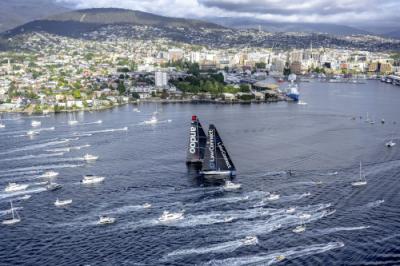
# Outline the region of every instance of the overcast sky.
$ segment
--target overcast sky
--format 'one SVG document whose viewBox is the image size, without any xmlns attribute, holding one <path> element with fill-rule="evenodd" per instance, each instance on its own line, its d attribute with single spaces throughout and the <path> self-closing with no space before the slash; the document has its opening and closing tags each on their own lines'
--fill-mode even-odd
<svg viewBox="0 0 400 266">
<path fill-rule="evenodd" d="M 349 25 L 359 25 L 363 26 L 368 25 L 397 25 L 400 21 L 400 0 L 55 0 L 77 8 L 106 7 L 117 7 L 145 11 L 162 15 L 180 17 L 230 16 L 247 16 L 276 21 L 291 22 L 307 22 L 330 23 Z"/>
</svg>

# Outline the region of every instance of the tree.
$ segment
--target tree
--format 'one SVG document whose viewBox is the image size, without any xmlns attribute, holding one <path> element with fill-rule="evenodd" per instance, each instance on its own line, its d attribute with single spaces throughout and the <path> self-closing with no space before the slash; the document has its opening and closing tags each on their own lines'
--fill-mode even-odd
<svg viewBox="0 0 400 266">
<path fill-rule="evenodd" d="M 79 89 L 74 89 L 72 92 L 72 94 L 75 99 L 81 99 L 81 93 Z"/>
<path fill-rule="evenodd" d="M 200 75 L 200 69 L 198 63 L 193 63 L 195 64 L 192 64 L 189 66 L 188 73 L 193 75 L 197 77 Z"/>
<path fill-rule="evenodd" d="M 250 89 L 249 84 L 240 84 L 240 91 L 245 93 L 250 92 Z"/>
<path fill-rule="evenodd" d="M 124 94 L 125 94 L 126 90 L 126 88 L 123 82 L 119 82 L 119 84 L 117 88 L 117 89 L 121 95 Z"/>
<path fill-rule="evenodd" d="M 265 69 L 266 67 L 266 63 L 264 62 L 259 62 L 255 64 L 256 68 L 261 69 Z"/>
</svg>

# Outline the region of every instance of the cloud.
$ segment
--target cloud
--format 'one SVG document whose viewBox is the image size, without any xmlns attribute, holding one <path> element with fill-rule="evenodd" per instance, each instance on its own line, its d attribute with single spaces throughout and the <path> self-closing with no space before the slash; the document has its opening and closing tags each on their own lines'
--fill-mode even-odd
<svg viewBox="0 0 400 266">
<path fill-rule="evenodd" d="M 257 18 L 282 22 L 304 22 L 333 23 L 349 25 L 375 25 L 373 24 L 390 25 L 397 24 L 400 19 L 400 0 L 291 0 L 55 0 L 79 8 L 108 7 L 117 7 L 144 11 L 167 16 L 198 18 L 209 16 L 236 16 Z"/>
</svg>

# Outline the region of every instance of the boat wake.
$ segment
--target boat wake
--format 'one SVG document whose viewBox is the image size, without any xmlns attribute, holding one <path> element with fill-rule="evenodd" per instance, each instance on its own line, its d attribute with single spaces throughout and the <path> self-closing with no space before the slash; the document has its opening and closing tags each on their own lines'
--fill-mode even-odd
<svg viewBox="0 0 400 266">
<path fill-rule="evenodd" d="M 44 154 L 32 155 L 28 155 L 17 157 L 8 158 L 0 159 L 0 161 L 11 161 L 28 160 L 35 159 L 46 158 L 59 156 L 63 156 L 65 154 L 61 152 L 59 153 Z"/>
<path fill-rule="evenodd" d="M 202 265 L 211 265 L 215 266 L 220 265 L 226 265 L 235 266 L 255 264 L 262 265 L 271 265 L 283 260 L 288 260 L 297 258 L 307 256 L 323 253 L 331 250 L 340 248 L 344 247 L 344 242 L 331 242 L 324 244 L 317 244 L 305 246 L 299 246 L 291 248 L 273 251 L 273 252 L 265 254 L 262 253 L 257 255 L 240 257 L 231 258 L 219 260 L 212 260 Z"/>
<path fill-rule="evenodd" d="M 194 255 L 202 254 L 215 253 L 227 253 L 232 252 L 241 247 L 249 245 L 250 244 L 246 244 L 246 239 L 237 239 L 239 240 L 234 240 L 226 242 L 210 245 L 205 247 L 201 247 L 188 249 L 183 249 L 177 250 L 167 254 L 163 257 L 163 260 L 166 261 L 170 259 L 172 259 L 172 257 L 178 257 Z"/>
<path fill-rule="evenodd" d="M 382 200 L 378 200 L 371 202 L 368 203 L 360 207 L 360 209 L 374 208 L 378 207 L 385 202 L 383 199 Z"/>
<path fill-rule="evenodd" d="M 319 230 L 317 230 L 317 234 L 330 234 L 343 231 L 351 231 L 362 230 L 370 228 L 370 226 L 360 226 L 356 227 L 338 227 L 325 229 Z"/>
<path fill-rule="evenodd" d="M 23 195 L 29 194 L 33 194 L 42 192 L 46 191 L 46 189 L 45 187 L 41 187 L 39 188 L 29 189 L 21 191 L 19 191 L 11 193 L 0 193 L 0 199 L 8 199 Z"/>
<path fill-rule="evenodd" d="M 275 200 L 266 199 L 262 199 L 259 203 L 255 204 L 254 207 L 261 207 L 266 205 L 270 205 L 273 202 L 287 202 L 299 200 L 306 197 L 311 196 L 311 193 L 307 192 L 308 193 L 290 195 L 288 196 L 280 196 Z"/>
<path fill-rule="evenodd" d="M 64 140 L 59 140 L 42 143 L 24 146 L 24 147 L 12 149 L 7 151 L 1 152 L 0 151 L 0 155 L 4 155 L 12 153 L 28 151 L 44 148 L 51 146 L 55 146 L 67 143 L 71 141 L 73 139 L 62 139 Z"/>
<path fill-rule="evenodd" d="M 48 164 L 50 165 L 42 165 L 29 167 L 17 168 L 5 170 L 3 170 L 3 173 L 15 173 L 20 174 L 20 172 L 37 173 L 41 171 L 56 169 L 69 168 L 74 168 L 84 166 L 84 164 L 52 164 L 54 165 Z M 3 176 L 5 175 L 0 175 Z"/>
<path fill-rule="evenodd" d="M 123 214 L 138 211 L 143 210 L 147 208 L 149 208 L 144 205 L 129 205 L 125 206 L 113 209 L 103 211 L 102 213 L 107 214 L 105 215 L 114 214 Z"/>
<path fill-rule="evenodd" d="M 94 134 L 107 133 L 123 131 L 128 131 L 128 127 L 124 127 L 122 128 L 108 129 L 93 131 L 84 132 L 80 133 L 76 133 L 73 135 L 78 136 L 76 135 L 83 136 L 90 136 Z"/>
</svg>

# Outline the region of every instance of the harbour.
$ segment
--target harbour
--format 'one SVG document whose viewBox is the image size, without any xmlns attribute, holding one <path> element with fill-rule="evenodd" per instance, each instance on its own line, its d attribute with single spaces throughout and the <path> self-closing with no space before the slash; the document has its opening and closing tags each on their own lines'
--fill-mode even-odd
<svg viewBox="0 0 400 266">
<path fill-rule="evenodd" d="M 368 79 L 365 84 L 331 83 L 313 80 L 298 86 L 303 104 L 294 102 L 263 103 L 250 105 L 210 104 L 155 104 L 125 105 L 102 111 L 52 114 L 44 116 L 27 116 L 20 114 L 5 114 L 1 122 L 6 126 L 0 129 L 0 220 L 11 218 L 10 199 L 21 220 L 12 226 L 0 225 L 0 233 L 5 244 L 0 252 L 0 260 L 7 265 L 22 263 L 49 265 L 188 265 L 233 265 L 286 263 L 290 265 L 336 265 L 344 262 L 357 265 L 395 261 L 399 252 L 398 222 L 400 153 L 397 146 L 387 147 L 388 140 L 399 141 L 398 101 L 400 94 L 399 86 Z M 235 165 L 236 175 L 230 180 L 241 187 L 223 186 L 223 182 L 206 180 L 186 165 L 192 114 L 198 116 L 205 131 L 211 124 L 215 125 Z M 55 191 L 47 191 L 45 181 L 51 177 L 63 187 Z M 24 190 L 5 192 L 4 188 L 12 182 L 28 185 Z M 87 184 L 80 182 L 90 175 L 104 178 L 101 183 Z M 357 187 L 352 186 L 362 175 L 368 182 L 365 186 Z M 370 120 L 378 121 L 374 124 L 365 122 L 367 112 Z M 39 134 L 27 135 L 29 130 L 36 130 Z"/>
</svg>

